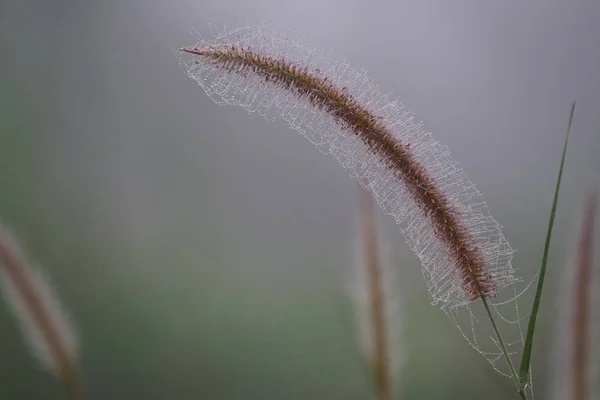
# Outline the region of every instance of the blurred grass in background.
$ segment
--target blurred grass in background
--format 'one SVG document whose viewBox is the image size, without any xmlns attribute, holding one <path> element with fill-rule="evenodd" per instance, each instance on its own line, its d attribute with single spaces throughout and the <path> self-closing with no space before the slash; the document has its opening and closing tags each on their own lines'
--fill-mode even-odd
<svg viewBox="0 0 600 400">
<path fill-rule="evenodd" d="M 354 256 L 355 186 L 335 161 L 322 155 L 281 121 L 270 123 L 233 109 L 217 107 L 189 81 L 170 50 L 193 40 L 187 33 L 193 26 L 206 31 L 206 21 L 245 18 L 285 25 L 293 13 L 272 14 L 257 6 L 224 7 L 217 2 L 127 2 L 81 3 L 64 0 L 50 3 L 28 1 L 0 6 L 0 217 L 18 236 L 31 257 L 47 271 L 75 320 L 82 337 L 84 382 L 90 399 L 367 399 L 370 395 L 368 379 L 363 374 L 355 335 L 344 322 L 352 319 L 347 289 Z M 529 279 L 539 263 L 570 97 L 549 100 L 533 83 L 531 91 L 547 102 L 529 103 L 532 93 L 510 106 L 505 105 L 519 92 L 501 93 L 467 111 L 490 118 L 468 127 L 469 114 L 444 102 L 444 108 L 426 107 L 431 91 L 406 103 L 420 107 L 437 137 L 449 147 L 485 193 L 494 215 L 505 227 L 505 234 L 517 252 L 514 262 Z M 385 233 L 400 271 L 398 285 L 403 288 L 406 366 L 400 380 L 402 399 L 501 399 L 513 397 L 511 381 L 498 376 L 483 358 L 474 352 L 442 312 L 430 306 L 417 259 L 408 249 L 392 220 L 387 218 Z M 568 243 L 565 231 L 574 201 L 600 163 L 591 157 L 598 150 L 599 98 L 583 92 L 571 145 L 549 267 L 548 284 L 534 357 L 534 381 L 542 399 L 549 322 L 555 313 L 551 292 Z M 62 387 L 32 361 L 9 310 L 0 307 L 0 399 L 63 399 Z M 381 71 L 375 53 L 366 53 L 375 39 L 367 35 L 347 52 L 377 72 L 372 77 L 404 94 L 427 86 L 428 76 L 418 76 L 414 87 L 381 57 Z M 467 75 L 454 94 L 443 88 L 433 94 L 437 102 L 444 95 L 460 105 L 461 95 L 476 96 Z M 343 32 L 316 33 L 329 47 L 343 42 Z M 518 128 L 501 116 L 491 116 L 490 108 L 499 114 L 511 112 Z M 577 84 L 573 96 L 595 84 Z M 497 85 L 509 81 L 500 70 Z M 529 309 L 531 296 L 525 296 L 521 305 Z M 304 34 L 313 31 L 307 21 Z M 336 54 L 347 53 L 342 44 Z M 383 7 L 377 15 L 391 12 Z"/>
</svg>

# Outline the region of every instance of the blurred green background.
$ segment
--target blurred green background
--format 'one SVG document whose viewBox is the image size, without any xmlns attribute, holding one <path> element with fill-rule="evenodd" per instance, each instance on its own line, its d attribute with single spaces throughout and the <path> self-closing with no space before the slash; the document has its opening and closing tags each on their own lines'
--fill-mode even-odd
<svg viewBox="0 0 600 400">
<path fill-rule="evenodd" d="M 348 290 L 354 265 L 356 186 L 332 157 L 323 155 L 282 121 L 269 122 L 234 107 L 217 107 L 186 74 L 172 50 L 195 42 L 191 28 L 209 35 L 208 22 L 264 21 L 350 61 L 357 68 L 366 68 L 383 89 L 400 97 L 451 151 L 483 193 L 516 253 L 514 263 L 529 280 L 538 267 L 570 103 L 578 101 L 550 263 L 548 286 L 533 359 L 538 398 L 544 398 L 549 367 L 549 348 L 556 307 L 553 294 L 566 256 L 583 190 L 598 182 L 600 139 L 600 46 L 600 4 L 594 1 L 544 2 L 544 8 L 512 0 L 492 5 L 481 2 L 361 1 L 218 1 L 14 1 L 0 2 L 0 217 L 48 274 L 76 323 L 82 339 L 82 367 L 88 399 L 369 399 L 371 395 L 351 321 L 353 317 Z M 401 350 L 405 365 L 398 382 L 398 399 L 513 399 L 511 380 L 501 377 L 468 345 L 449 319 L 429 302 L 419 263 L 390 217 L 382 217 L 385 244 L 397 273 L 403 308 Z M 63 399 L 63 387 L 32 360 L 9 309 L 0 306 L 0 399 Z M 530 292 L 521 303 L 529 307 Z"/>
</svg>

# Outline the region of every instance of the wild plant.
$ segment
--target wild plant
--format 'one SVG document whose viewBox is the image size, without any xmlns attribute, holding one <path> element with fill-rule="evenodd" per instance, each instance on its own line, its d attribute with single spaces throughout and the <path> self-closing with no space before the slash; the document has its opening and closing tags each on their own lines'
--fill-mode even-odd
<svg viewBox="0 0 600 400">
<path fill-rule="evenodd" d="M 512 378 L 519 396 L 526 400 L 528 391 L 533 397 L 530 361 L 537 314 L 543 288 L 548 253 L 574 105 L 572 109 L 533 307 L 530 315 L 521 315 L 517 300 L 534 283 L 519 277 L 511 262 L 514 251 L 504 236 L 500 225 L 490 214 L 482 195 L 451 155 L 447 147 L 440 145 L 404 105 L 388 97 L 364 72 L 353 69 L 347 62 L 334 60 L 331 54 L 315 50 L 263 25 L 248 25 L 214 32 L 214 38 L 206 39 L 199 36 L 197 44 L 179 49 L 179 56 L 188 73 L 218 105 L 239 105 L 250 112 L 257 112 L 269 119 L 277 115 L 316 146 L 321 152 L 332 154 L 339 162 L 362 186 L 370 191 L 383 211 L 394 217 L 408 244 L 421 261 L 432 304 L 438 306 L 451 317 L 469 343 L 501 373 Z M 528 318 L 529 322 L 525 335 L 522 322 Z"/>
<path fill-rule="evenodd" d="M 502 227 L 491 215 L 481 193 L 444 146 L 438 143 L 420 121 L 399 102 L 390 98 L 362 71 L 355 70 L 346 61 L 337 61 L 328 53 L 318 51 L 262 25 L 219 30 L 212 39 L 198 38 L 196 45 L 180 48 L 177 53 L 188 73 L 218 105 L 234 104 L 268 118 L 280 116 L 324 153 L 332 154 L 360 185 L 360 255 L 359 259 L 360 303 L 364 355 L 373 372 L 375 393 L 380 400 L 390 400 L 395 397 L 394 387 L 400 363 L 393 316 L 397 302 L 390 287 L 392 270 L 380 258 L 373 204 L 377 203 L 384 213 L 393 216 L 409 246 L 419 259 L 432 304 L 447 314 L 471 346 L 487 359 L 496 371 L 512 379 L 517 395 L 524 399 L 533 398 L 531 359 L 536 322 L 543 291 L 548 257 L 575 103 L 571 110 L 539 273 L 532 280 L 524 279 L 512 265 L 513 250 L 502 232 Z M 6 229 L 0 226 L 0 269 L 6 297 L 18 319 L 35 355 L 64 383 L 72 400 L 84 398 L 79 368 L 79 341 L 68 316 L 47 280 L 25 257 Z M 591 355 L 594 347 L 594 327 L 598 320 L 598 291 L 593 270 L 593 227 L 597 198 L 591 194 L 584 208 L 574 260 L 567 270 L 569 278 L 565 280 L 560 335 L 561 351 L 557 356 L 556 396 L 561 399 L 588 400 L 593 399 L 592 374 L 597 373 L 598 361 Z M 530 314 L 523 314 L 517 300 L 535 283 L 535 296 Z"/>
</svg>

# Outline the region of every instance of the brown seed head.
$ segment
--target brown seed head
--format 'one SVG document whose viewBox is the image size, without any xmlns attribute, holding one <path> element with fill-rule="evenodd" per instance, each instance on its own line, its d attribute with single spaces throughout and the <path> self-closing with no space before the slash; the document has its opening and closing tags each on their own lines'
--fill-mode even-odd
<svg viewBox="0 0 600 400">
<path fill-rule="evenodd" d="M 470 300 L 494 295 L 494 284 L 485 264 L 485 259 L 468 230 L 462 222 L 459 213 L 454 210 L 448 199 L 423 167 L 411 153 L 410 144 L 401 143 L 386 127 L 381 120 L 344 89 L 337 87 L 326 78 L 308 69 L 268 55 L 258 53 L 247 47 L 232 45 L 208 45 L 182 48 L 182 52 L 200 57 L 229 72 L 245 75 L 254 74 L 261 77 L 266 81 L 292 92 L 299 98 L 307 99 L 311 105 L 320 109 L 331 115 L 339 126 L 355 134 L 382 161 L 398 180 L 402 181 L 423 213 L 431 222 L 437 238 L 444 243 L 452 257 L 463 288 Z"/>
</svg>

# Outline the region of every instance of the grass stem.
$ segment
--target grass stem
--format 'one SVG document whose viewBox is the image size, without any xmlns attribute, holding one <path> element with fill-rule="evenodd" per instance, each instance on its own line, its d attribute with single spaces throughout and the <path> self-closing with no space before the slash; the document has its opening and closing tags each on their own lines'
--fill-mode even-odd
<svg viewBox="0 0 600 400">
<path fill-rule="evenodd" d="M 517 388 L 519 394 L 522 400 L 528 400 L 523 389 L 520 384 L 518 375 L 515 367 L 511 359 L 504 341 L 501 335 L 492 313 L 486 299 L 482 297 L 483 304 L 493 328 L 495 334 L 497 338 L 501 348 L 503 354 L 508 364 L 511 374 L 513 380 Z"/>
</svg>

